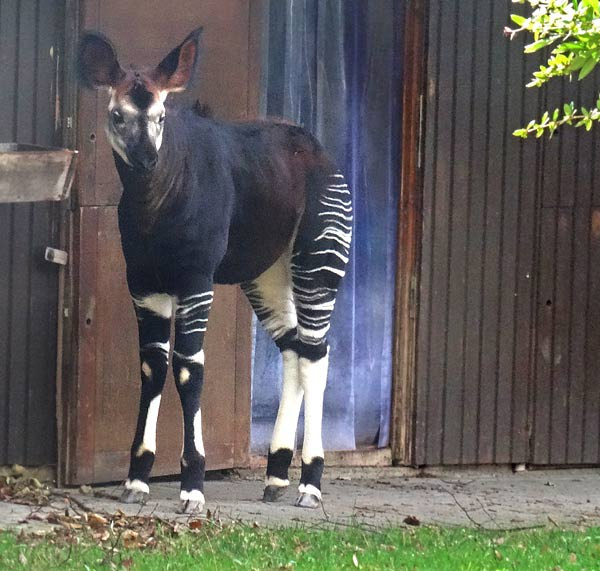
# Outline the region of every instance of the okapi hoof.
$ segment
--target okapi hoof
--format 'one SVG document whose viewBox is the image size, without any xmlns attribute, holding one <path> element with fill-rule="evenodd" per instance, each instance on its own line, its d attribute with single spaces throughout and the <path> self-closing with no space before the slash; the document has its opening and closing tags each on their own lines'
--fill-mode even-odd
<svg viewBox="0 0 600 571">
<path fill-rule="evenodd" d="M 269 503 L 278 501 L 285 493 L 287 489 L 287 486 L 279 486 L 269 485 L 265 487 L 263 494 L 263 502 Z"/>
<path fill-rule="evenodd" d="M 198 490 L 187 491 L 183 490 L 180 493 L 180 508 L 176 511 L 181 514 L 193 514 L 202 512 L 205 502 L 204 494 Z"/>
<path fill-rule="evenodd" d="M 295 502 L 295 506 L 305 508 L 314 509 L 319 507 L 321 503 L 321 499 L 317 496 L 311 493 L 301 492 Z"/>
<path fill-rule="evenodd" d="M 121 502 L 129 504 L 145 504 L 149 496 L 149 493 L 143 491 L 132 489 L 125 489 L 121 496 Z"/>
</svg>

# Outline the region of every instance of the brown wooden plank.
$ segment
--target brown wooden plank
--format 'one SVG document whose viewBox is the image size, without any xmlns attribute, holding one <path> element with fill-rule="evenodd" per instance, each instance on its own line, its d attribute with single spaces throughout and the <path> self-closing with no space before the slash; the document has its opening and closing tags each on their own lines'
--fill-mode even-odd
<svg viewBox="0 0 600 571">
<path fill-rule="evenodd" d="M 499 336 L 498 323 L 501 310 L 500 299 L 500 289 L 502 281 L 500 274 L 503 240 L 502 232 L 504 169 L 504 148 L 506 137 L 504 126 L 506 103 L 505 88 L 507 64 L 505 54 L 507 46 L 500 35 L 491 34 L 490 47 L 492 56 L 490 61 L 489 106 L 488 128 L 490 132 L 490 144 L 488 148 L 484 214 L 485 218 L 483 240 L 484 247 L 483 264 L 483 304 L 481 334 L 481 377 L 478 458 L 478 463 L 492 463 L 494 459 L 496 436 L 498 389 Z M 491 17 L 491 29 L 498 28 L 506 19 L 506 6 L 494 2 Z"/>
<path fill-rule="evenodd" d="M 533 427 L 532 462 L 537 463 L 549 463 L 551 441 L 550 437 L 553 388 L 553 372 L 554 354 L 553 331 L 555 304 L 555 269 L 556 247 L 556 214 L 554 208 L 542 208 L 540 215 L 540 238 L 539 243 L 544 245 L 539 251 L 537 298 L 537 348 L 535 384 L 533 394 Z"/>
<path fill-rule="evenodd" d="M 552 397 L 549 424 L 550 424 L 550 464 L 565 464 L 568 441 L 568 418 L 570 339 L 571 305 L 571 273 L 573 229 L 572 210 L 568 208 L 558 208 L 556 227 L 555 290 L 553 303 L 554 315 L 552 342 L 553 367 L 552 376 Z"/>
<path fill-rule="evenodd" d="M 444 386 L 445 393 L 444 434 L 442 460 L 443 464 L 456 464 L 461 462 L 462 449 L 464 402 L 464 362 L 468 272 L 466 253 L 470 237 L 468 222 L 471 193 L 470 178 L 472 167 L 471 156 L 472 104 L 475 87 L 472 82 L 474 52 L 472 50 L 475 10 L 474 1 L 464 1 L 454 8 L 455 16 L 456 38 L 454 44 L 454 69 L 450 73 L 453 86 L 446 86 L 454 94 L 452 124 L 452 157 L 449 161 L 451 168 L 451 202 L 448 262 L 448 322 L 446 344 L 446 368 Z"/>
<path fill-rule="evenodd" d="M 9 413 L 9 392 L 8 374 L 9 370 L 10 320 L 11 305 L 10 300 L 10 276 L 12 268 L 11 215 L 11 205 L 0 204 L 0 258 L 3 262 L 5 271 L 0 272 L 0 396 L 0 415 L 3 420 L 0 432 L 0 463 L 4 464 L 8 462 L 8 425 L 7 421 Z"/>
<path fill-rule="evenodd" d="M 514 416 L 515 397 L 514 392 L 517 383 L 515 377 L 515 350 L 516 328 L 518 321 L 516 310 L 518 298 L 517 275 L 521 250 L 524 245 L 519 239 L 519 220 L 522 192 L 531 192 L 532 185 L 524 187 L 521 183 L 521 172 L 518 167 L 522 150 L 522 145 L 519 140 L 512 136 L 512 131 L 520 125 L 524 100 L 522 45 L 507 42 L 502 56 L 506 61 L 504 94 L 507 101 L 504 116 L 504 143 L 503 147 L 504 163 L 502 198 L 501 239 L 501 255 L 498 281 L 499 306 L 498 325 L 499 336 L 498 343 L 498 356 L 497 393 L 494 453 L 494 464 L 524 462 L 526 457 L 516 458 L 513 454 L 514 441 L 517 437 Z M 506 13 L 497 13 L 497 18 L 509 17 L 508 10 L 513 8 L 506 5 Z M 527 438 L 522 432 L 521 438 Z"/>
<path fill-rule="evenodd" d="M 490 134 L 487 128 L 489 96 L 489 73 L 488 60 L 490 56 L 490 45 L 487 31 L 491 15 L 491 4 L 477 2 L 475 6 L 475 42 L 477 56 L 473 63 L 472 83 L 477 86 L 472 108 L 473 125 L 471 139 L 472 165 L 468 223 L 469 229 L 469 240 L 467 244 L 467 273 L 466 282 L 468 303 L 466 309 L 464 383 L 464 401 L 462 455 L 462 463 L 473 464 L 478 460 L 481 378 L 481 331 L 483 312 L 483 261 L 485 242 L 486 174 L 485 170 Z"/>
<path fill-rule="evenodd" d="M 587 284 L 588 296 L 586 308 L 586 314 L 592 318 L 587 318 L 585 332 L 586 337 L 585 348 L 585 385 L 584 389 L 585 401 L 583 428 L 585 435 L 582 458 L 584 463 L 597 463 L 600 459 L 600 451 L 598 433 L 600 426 L 600 414 L 598 404 L 600 400 L 600 383 L 598 383 L 598 372 L 600 368 L 600 320 L 592 317 L 600 315 L 600 266 L 597 262 L 600 257 L 600 209 L 594 207 L 588 220 L 589 228 L 589 254 L 587 274 Z M 594 175 L 595 184 L 598 180 Z"/>
<path fill-rule="evenodd" d="M 426 33 L 429 48 L 427 54 L 427 88 L 424 99 L 425 129 L 422 145 L 423 151 L 423 233 L 421 247 L 420 287 L 419 306 L 419 324 L 417 338 L 416 398 L 415 441 L 415 463 L 421 465 L 427 463 L 427 432 L 429 427 L 430 359 L 431 307 L 432 303 L 433 276 L 433 246 L 434 242 L 433 225 L 435 202 L 435 169 L 437 148 L 435 144 L 437 133 L 437 101 L 439 60 L 438 39 L 438 31 L 440 24 L 439 6 L 428 3 L 428 25 Z"/>
<path fill-rule="evenodd" d="M 15 82 L 17 75 L 16 67 L 18 63 L 17 56 L 17 42 L 18 0 L 3 0 L 2 5 L 2 11 L 0 19 L 0 70 L 3 87 L 0 91 L 0 107 L 4 110 L 14 110 L 17 86 Z M 15 141 L 17 117 L 12 112 L 0 122 L 0 142 L 8 142 Z"/>
<path fill-rule="evenodd" d="M 94 415 L 95 411 L 95 389 L 97 382 L 95 362 L 98 332 L 96 318 L 96 295 L 98 275 L 97 259 L 98 255 L 99 208 L 80 208 L 75 219 L 73 254 L 76 260 L 73 267 L 74 296 L 75 302 L 73 318 L 77 352 L 76 367 L 73 372 L 75 377 L 70 385 L 69 398 L 70 405 L 67 426 L 67 433 L 70 439 L 68 443 L 69 451 L 66 458 L 67 466 L 65 473 L 67 483 L 86 482 L 93 481 L 94 471 L 95 433 Z"/>
<path fill-rule="evenodd" d="M 425 7 L 423 2 L 410 2 L 407 8 L 405 24 L 405 66 L 403 82 L 402 157 L 400 184 L 399 244 L 397 254 L 395 331 L 392 397 L 391 445 L 394 461 L 403 464 L 414 463 L 413 424 L 415 409 L 415 383 L 417 344 L 416 318 L 418 311 L 419 258 L 421 235 L 421 213 L 422 173 L 419 154 L 421 139 L 421 105 L 423 101 L 425 56 L 424 45 Z"/>
<path fill-rule="evenodd" d="M 569 344 L 569 374 L 567 422 L 566 431 L 568 442 L 566 454 L 566 463 L 573 464 L 583 462 L 583 453 L 585 436 L 584 429 L 585 392 L 586 382 L 585 354 L 586 350 L 586 323 L 588 319 L 588 299 L 589 291 L 588 287 L 589 251 L 589 231 L 590 225 L 589 208 L 581 207 L 574 209 L 574 216 L 572 246 L 571 297 L 570 301 L 571 309 Z M 579 183 L 576 190 L 584 183 L 584 173 L 580 171 Z M 588 198 L 592 192 L 587 192 Z"/>
<path fill-rule="evenodd" d="M 534 369 L 535 355 L 535 296 L 536 258 L 538 231 L 538 199 L 540 183 L 539 168 L 541 157 L 541 146 L 537 140 L 529 139 L 520 143 L 519 161 L 520 173 L 518 239 L 517 283 L 516 287 L 517 297 L 516 309 L 515 356 L 513 386 L 513 432 L 511 438 L 511 461 L 515 463 L 525 463 L 530 457 L 529 448 L 532 413 L 530 411 L 531 397 L 535 373 Z M 538 113 L 540 91 L 527 90 L 524 96 L 519 125 L 525 124 Z M 523 85 L 540 63 L 535 57 L 526 58 L 522 79 Z M 514 49 L 522 49 L 525 41 L 522 37 Z M 513 125 L 508 126 L 512 131 Z"/>
<path fill-rule="evenodd" d="M 431 318 L 432 324 L 430 335 L 430 351 L 429 386 L 427 439 L 426 443 L 428 463 L 437 464 L 442 463 L 445 413 L 445 404 L 447 385 L 445 355 L 448 321 L 447 307 L 448 301 L 449 248 L 448 238 L 451 234 L 450 218 L 452 203 L 450 182 L 452 175 L 452 129 L 438 129 L 435 143 L 436 147 L 437 161 L 435 165 L 435 185 L 432 189 L 436 195 L 432 221 L 435 239 L 433 244 L 432 267 Z M 451 124 L 453 117 L 453 79 L 450 70 L 454 69 L 454 50 L 439 49 L 439 66 L 436 121 L 443 125 Z M 440 9 L 439 46 L 454 45 L 456 31 L 453 7 L 448 4 L 441 4 Z"/>
</svg>

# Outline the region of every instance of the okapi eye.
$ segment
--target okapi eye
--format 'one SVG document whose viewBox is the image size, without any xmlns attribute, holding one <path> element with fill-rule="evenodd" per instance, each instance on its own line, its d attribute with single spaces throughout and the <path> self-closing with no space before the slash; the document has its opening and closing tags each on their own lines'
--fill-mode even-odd
<svg viewBox="0 0 600 571">
<path fill-rule="evenodd" d="M 120 112 L 116 110 L 114 110 L 111 115 L 112 115 L 113 122 L 117 125 L 123 124 L 124 123 L 124 119 Z"/>
</svg>

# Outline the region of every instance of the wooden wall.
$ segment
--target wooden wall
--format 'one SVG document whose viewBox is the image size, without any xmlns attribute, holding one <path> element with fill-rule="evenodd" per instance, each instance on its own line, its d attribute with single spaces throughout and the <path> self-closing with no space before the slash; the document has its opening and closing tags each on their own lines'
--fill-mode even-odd
<svg viewBox="0 0 600 571">
<path fill-rule="evenodd" d="M 0 204 L 0 336 L 0 464 L 15 463 L 35 465 L 55 463 L 56 458 L 55 384 L 58 289 L 58 266 L 43 260 L 46 246 L 58 247 L 59 205 L 40 202 L 36 203 Z M 0 0 L 0 107 L 2 111 L 0 122 L 0 142 L 32 143 L 49 146 L 60 145 L 60 118 L 57 114 L 57 80 L 60 76 L 59 59 L 62 48 L 63 3 L 41 0 Z"/>
</svg>

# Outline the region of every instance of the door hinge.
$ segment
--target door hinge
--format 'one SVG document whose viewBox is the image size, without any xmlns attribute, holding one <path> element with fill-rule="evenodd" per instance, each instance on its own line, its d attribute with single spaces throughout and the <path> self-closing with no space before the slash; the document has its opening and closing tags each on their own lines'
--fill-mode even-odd
<svg viewBox="0 0 600 571">
<path fill-rule="evenodd" d="M 50 247 L 46 247 L 44 258 L 49 262 L 65 266 L 68 261 L 68 252 Z"/>
</svg>

